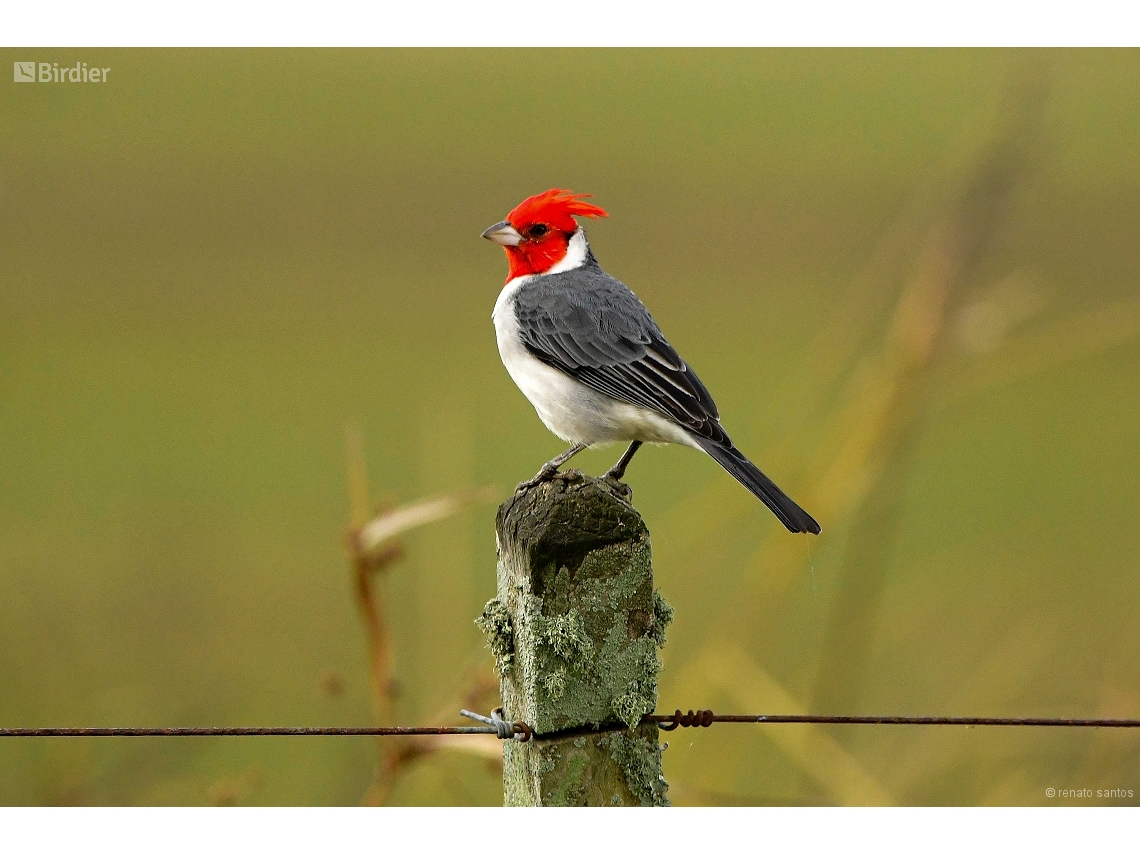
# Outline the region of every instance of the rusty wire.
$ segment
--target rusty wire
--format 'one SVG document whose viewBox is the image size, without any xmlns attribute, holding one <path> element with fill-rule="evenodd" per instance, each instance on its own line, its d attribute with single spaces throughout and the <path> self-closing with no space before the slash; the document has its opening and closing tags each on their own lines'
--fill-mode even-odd
<svg viewBox="0 0 1140 855">
<path fill-rule="evenodd" d="M 684 714 L 678 709 L 673 715 L 652 715 L 645 718 L 657 722 L 663 730 L 672 730 L 678 727 L 707 727 L 714 723 L 807 724 L 860 725 L 963 726 L 969 727 L 982 726 L 1075 727 L 1140 728 L 1140 719 L 1123 719 L 1003 717 L 896 716 L 792 715 L 716 715 L 710 710 L 689 711 Z"/>
<path fill-rule="evenodd" d="M 434 735 L 495 735 L 520 741 L 556 739 L 625 729 L 625 725 L 617 722 L 597 727 L 586 726 L 539 734 L 523 721 L 509 722 L 509 737 L 505 728 L 494 726 L 298 727 L 80 727 L 0 728 L 0 737 L 242 737 L 269 736 L 411 736 Z M 1140 719 L 1011 717 L 886 716 L 800 715 L 718 715 L 709 710 L 681 712 L 678 708 L 673 714 L 646 714 L 640 723 L 656 722 L 662 730 L 671 731 L 679 727 L 708 727 L 715 723 L 866 725 L 938 726 L 986 727 L 991 726 L 1026 727 L 1140 728 Z"/>
<path fill-rule="evenodd" d="M 407 736 L 497 734 L 495 727 L 462 727 L 396 726 L 392 727 L 179 727 L 159 728 L 137 727 L 84 727 L 10 728 L 0 729 L 0 737 L 209 737 L 298 736 Z"/>
</svg>

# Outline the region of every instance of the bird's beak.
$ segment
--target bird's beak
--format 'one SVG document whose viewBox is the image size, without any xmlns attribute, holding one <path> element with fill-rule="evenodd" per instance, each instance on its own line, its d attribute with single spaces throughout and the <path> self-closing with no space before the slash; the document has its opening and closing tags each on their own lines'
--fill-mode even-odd
<svg viewBox="0 0 1140 855">
<path fill-rule="evenodd" d="M 516 230 L 506 221 L 502 221 L 488 228 L 482 233 L 482 237 L 503 246 L 518 246 L 522 240 L 522 235 Z"/>
</svg>

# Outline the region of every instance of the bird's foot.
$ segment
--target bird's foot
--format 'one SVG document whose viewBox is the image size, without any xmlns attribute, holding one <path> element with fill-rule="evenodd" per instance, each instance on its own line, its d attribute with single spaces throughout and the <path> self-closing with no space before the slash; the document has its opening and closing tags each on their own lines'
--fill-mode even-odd
<svg viewBox="0 0 1140 855">
<path fill-rule="evenodd" d="M 617 493 L 628 501 L 632 499 L 632 489 L 622 482 L 627 467 L 634 455 L 642 445 L 643 441 L 633 441 L 622 456 L 604 475 L 603 479 L 613 487 Z"/>
<path fill-rule="evenodd" d="M 616 492 L 628 501 L 632 498 L 632 488 L 621 480 L 621 476 L 612 469 L 603 475 L 603 480 L 607 482 Z"/>
<path fill-rule="evenodd" d="M 558 473 L 560 467 L 577 454 L 588 447 L 586 443 L 579 442 L 543 465 L 538 472 L 532 479 L 520 483 L 516 488 L 516 492 L 523 492 L 541 483 L 552 480 Z"/>
<path fill-rule="evenodd" d="M 519 483 L 516 487 L 515 493 L 524 492 L 542 483 L 551 481 L 558 473 L 558 466 L 547 463 L 542 466 L 538 472 L 533 478 Z"/>
</svg>

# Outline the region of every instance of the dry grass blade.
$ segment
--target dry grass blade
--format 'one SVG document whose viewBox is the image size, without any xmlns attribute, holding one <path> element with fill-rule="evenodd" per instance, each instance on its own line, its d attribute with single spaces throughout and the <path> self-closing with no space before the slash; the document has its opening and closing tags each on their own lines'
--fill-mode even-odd
<svg viewBox="0 0 1140 855">
<path fill-rule="evenodd" d="M 384 545 L 402 534 L 422 526 L 445 519 L 474 504 L 491 499 L 495 495 L 494 490 L 488 487 L 482 487 L 409 503 L 377 516 L 358 529 L 354 534 L 359 554 L 366 556 L 373 555 Z"/>
<path fill-rule="evenodd" d="M 474 739 L 456 735 L 429 735 L 409 738 L 383 752 L 375 772 L 373 781 L 363 799 L 361 804 L 377 806 L 387 803 L 400 776 L 417 761 L 440 751 L 451 751 L 475 756 L 502 766 L 502 747 L 497 739 Z M 439 712 L 428 720 L 428 725 L 442 725 L 453 720 L 459 707 L 484 709 L 498 702 L 498 681 L 486 666 L 479 666 L 462 681 L 469 687 L 465 691 L 457 693 L 443 704 Z"/>
<path fill-rule="evenodd" d="M 968 277 L 997 225 L 1033 141 L 1034 121 L 1042 90 L 1035 87 L 1007 120 L 1008 111 L 996 110 L 988 125 L 976 124 L 969 128 L 929 189 L 921 195 L 942 198 L 941 206 L 917 203 L 908 221 L 925 214 L 925 236 L 907 261 L 892 256 L 905 250 L 898 236 L 920 237 L 924 232 L 914 222 L 896 225 L 849 290 L 849 296 L 869 296 L 870 280 L 912 267 L 902 284 L 882 342 L 869 354 L 849 368 L 834 409 L 826 418 L 803 486 L 789 485 L 797 499 L 819 519 L 827 533 L 841 536 L 882 485 L 898 485 L 898 472 L 906 468 L 908 440 L 927 405 L 928 377 L 948 352 L 943 342 L 949 320 L 962 301 Z M 802 575 L 815 544 L 808 539 L 790 537 L 777 529 L 755 550 L 744 575 L 744 587 L 722 622 L 745 637 L 767 622 L 756 610 L 777 608 L 789 586 Z M 812 381 L 830 387 L 843 375 L 839 357 L 851 357 L 858 334 L 829 319 L 827 335 L 837 334 L 838 345 L 821 336 L 811 350 L 832 354 L 812 358 L 824 375 Z M 763 460 L 788 457 L 792 438 L 759 455 Z M 709 524 L 705 533 L 710 538 L 731 514 L 724 510 Z M 732 498 L 725 502 L 717 490 L 712 508 L 734 508 Z M 1000 115 L 1006 123 L 1004 131 L 994 129 Z M 869 561 L 848 556 L 848 566 Z M 855 325 L 864 330 L 870 323 L 862 317 Z M 892 504 L 880 494 L 880 506 Z M 670 556 L 671 561 L 685 561 L 685 557 Z"/>
<path fill-rule="evenodd" d="M 816 725 L 763 728 L 763 735 L 774 742 L 810 778 L 841 805 L 895 804 L 896 798 L 863 767 L 861 763 L 841 745 L 827 729 Z M 802 714 L 806 710 L 771 675 L 737 645 L 729 642 L 713 642 L 701 655 L 690 661 L 674 682 L 702 697 L 710 697 L 715 689 L 739 708 L 780 710 L 784 714 Z"/>
<path fill-rule="evenodd" d="M 813 420 L 824 425 L 815 438 L 816 449 L 806 476 L 784 486 L 820 520 L 826 532 L 836 535 L 854 514 L 879 476 L 884 435 L 899 398 L 899 387 L 909 363 L 929 356 L 941 324 L 945 284 L 938 273 L 962 238 L 951 233 L 953 205 L 946 202 L 964 198 L 972 182 L 978 183 L 979 164 L 994 159 L 994 130 L 1004 106 L 998 98 L 965 124 L 937 167 L 874 249 L 869 259 L 836 301 L 809 348 L 802 372 L 791 381 L 810 398 L 799 419 L 782 441 L 756 456 L 762 460 L 787 460 L 801 444 Z M 723 617 L 741 632 L 764 622 L 755 609 L 777 607 L 785 590 L 800 576 L 815 544 L 806 538 L 789 538 L 781 528 L 773 532 L 755 551 L 743 575 L 748 588 Z M 710 540 L 738 514 L 753 509 L 746 495 L 727 479 L 716 478 L 670 512 L 669 522 L 684 520 L 676 535 L 684 541 L 666 541 L 660 548 L 660 562 L 679 566 L 702 560 Z M 869 356 L 856 360 L 860 344 L 870 345 L 876 323 L 889 310 L 908 265 L 915 270 L 900 291 L 886 340 Z M 914 245 L 925 246 L 916 261 Z"/>
<path fill-rule="evenodd" d="M 366 633 L 374 713 L 377 725 L 384 726 L 392 723 L 393 665 L 388 628 L 377 583 L 378 572 L 388 568 L 405 553 L 398 538 L 409 531 L 446 519 L 474 504 L 494 498 L 495 492 L 491 487 L 473 488 L 382 510 L 369 520 L 369 490 L 362 431 L 356 425 L 346 428 L 346 445 L 352 525 L 347 542 L 354 573 L 354 591 Z M 363 799 L 363 804 L 378 805 L 387 801 L 400 774 L 416 760 L 441 748 L 458 746 L 459 742 L 441 737 L 417 737 L 395 745 L 392 740 L 376 739 L 378 758 L 373 781 Z M 487 676 L 476 675 L 462 698 L 477 707 L 481 705 Z M 487 747 L 464 746 L 465 750 L 487 753 Z M 447 706 L 452 715 L 461 704 L 457 701 Z"/>
<path fill-rule="evenodd" d="M 1140 297 L 1129 297 L 1078 315 L 1068 316 L 1036 329 L 1025 332 L 1005 342 L 994 353 L 970 361 L 953 371 L 946 383 L 942 383 L 935 405 L 940 407 L 956 404 L 969 397 L 1128 343 L 1140 337 Z"/>
<path fill-rule="evenodd" d="M 942 179 L 943 210 L 933 211 L 908 278 L 904 281 L 881 345 L 851 370 L 810 469 L 816 473 L 808 487 L 795 492 L 831 532 L 852 531 L 827 635 L 812 710 L 850 712 L 855 709 L 883 583 L 883 568 L 897 515 L 912 444 L 928 408 L 930 377 L 949 354 L 947 331 L 958 307 L 965 302 L 971 274 L 999 223 L 1009 195 L 1021 174 L 1034 141 L 1034 120 L 1040 93 L 1036 90 L 1021 104 L 1003 133 L 976 134 L 972 164 L 953 163 Z M 746 640 L 769 622 L 756 610 L 776 608 L 789 584 L 800 575 L 811 553 L 812 542 L 778 532 L 757 550 L 745 584 L 752 589 L 740 595 L 723 625 Z M 808 775 L 821 781 L 833 773 L 819 767 L 817 751 L 829 752 L 853 770 L 838 744 L 830 747 L 789 743 L 784 749 Z M 857 783 L 835 789 L 831 791 L 839 802 L 850 800 L 892 800 L 881 792 Z M 748 667 L 753 687 L 761 697 L 774 686 L 754 662 Z M 873 266 L 884 271 L 905 265 L 878 258 Z M 852 334 L 847 334 L 837 353 L 851 353 Z M 712 657 L 705 657 L 692 670 L 713 669 Z M 832 381 L 838 368 L 832 361 L 825 380 Z M 733 659 L 743 669 L 742 653 Z"/>
<path fill-rule="evenodd" d="M 864 429 L 874 433 L 863 449 L 860 504 L 851 521 L 851 530 L 823 652 L 814 701 L 816 711 L 856 709 L 870 654 L 870 641 L 885 584 L 887 559 L 902 506 L 903 487 L 929 403 L 931 378 L 940 361 L 952 351 L 946 344 L 951 313 L 965 302 L 973 272 L 1004 217 L 1012 191 L 1021 179 L 1037 141 L 1037 120 L 1044 92 L 1039 86 L 1022 95 L 1007 126 L 984 155 L 943 221 L 935 226 L 921 252 L 915 276 L 906 284 L 892 320 L 888 338 L 878 359 L 881 408 Z"/>
</svg>

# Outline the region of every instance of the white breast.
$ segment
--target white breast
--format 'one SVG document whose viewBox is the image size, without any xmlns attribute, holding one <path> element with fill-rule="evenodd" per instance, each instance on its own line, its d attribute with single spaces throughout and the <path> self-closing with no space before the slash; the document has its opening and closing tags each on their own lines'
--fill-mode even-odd
<svg viewBox="0 0 1140 855">
<path fill-rule="evenodd" d="M 526 276 L 513 279 L 501 291 L 492 314 L 501 359 L 512 379 L 535 408 L 542 422 L 554 433 L 566 441 L 593 444 L 639 440 L 646 442 L 677 443 L 698 447 L 682 428 L 650 410 L 618 401 L 593 390 L 534 357 L 521 342 L 514 304 L 515 293 L 534 277 Z"/>
</svg>

